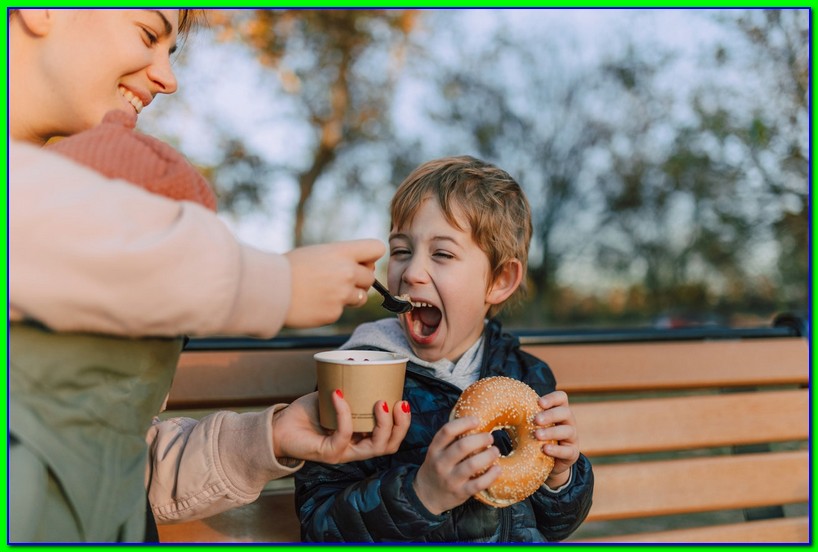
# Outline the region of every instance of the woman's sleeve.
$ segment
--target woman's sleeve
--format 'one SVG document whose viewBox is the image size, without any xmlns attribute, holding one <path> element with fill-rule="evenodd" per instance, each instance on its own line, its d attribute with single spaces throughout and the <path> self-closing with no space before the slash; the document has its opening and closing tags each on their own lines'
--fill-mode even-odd
<svg viewBox="0 0 818 552">
<path fill-rule="evenodd" d="M 273 454 L 272 416 L 278 410 L 287 406 L 282 404 L 257 412 L 240 413 L 220 411 L 198 421 L 190 418 L 174 418 L 154 423 L 148 433 L 149 460 L 147 478 L 148 497 L 157 523 L 170 523 L 204 518 L 255 501 L 268 481 L 292 474 L 302 466 L 303 462 L 285 461 L 290 465 L 283 465 Z"/>
<path fill-rule="evenodd" d="M 211 212 L 195 203 L 166 199 L 119 180 L 111 180 L 62 156 L 25 144 L 9 142 L 9 316 L 12 321 L 33 319 L 57 331 L 87 331 L 129 336 L 226 335 L 274 336 L 282 326 L 290 303 L 290 266 L 285 256 L 263 252 L 238 242 L 223 222 Z"/>
</svg>

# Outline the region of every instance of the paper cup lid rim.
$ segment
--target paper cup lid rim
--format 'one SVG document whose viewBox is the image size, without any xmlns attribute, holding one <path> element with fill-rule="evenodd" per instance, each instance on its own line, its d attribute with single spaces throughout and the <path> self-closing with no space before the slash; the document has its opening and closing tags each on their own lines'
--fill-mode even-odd
<svg viewBox="0 0 818 552">
<path fill-rule="evenodd" d="M 336 350 L 320 352 L 313 355 L 316 361 L 335 363 L 364 364 L 378 363 L 382 364 L 403 363 L 409 360 L 407 356 L 392 352 L 371 350 L 358 350 L 350 349 L 348 350 Z M 357 359 L 349 360 L 349 355 L 364 354 L 368 356 L 377 358 L 365 359 Z"/>
</svg>

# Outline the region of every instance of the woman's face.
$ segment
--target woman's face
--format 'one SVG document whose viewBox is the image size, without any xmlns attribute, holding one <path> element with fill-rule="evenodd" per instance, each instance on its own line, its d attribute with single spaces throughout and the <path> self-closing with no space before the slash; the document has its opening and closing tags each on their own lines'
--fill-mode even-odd
<svg viewBox="0 0 818 552">
<path fill-rule="evenodd" d="M 79 10 L 51 10 L 52 21 L 40 57 L 42 74 L 53 89 L 54 104 L 50 115 L 58 121 L 55 135 L 70 135 L 99 124 L 105 113 L 113 109 L 132 110 L 138 113 L 152 101 L 157 94 L 170 94 L 176 91 L 177 83 L 172 69 L 170 56 L 176 48 L 179 12 L 175 9 L 83 9 Z"/>
</svg>

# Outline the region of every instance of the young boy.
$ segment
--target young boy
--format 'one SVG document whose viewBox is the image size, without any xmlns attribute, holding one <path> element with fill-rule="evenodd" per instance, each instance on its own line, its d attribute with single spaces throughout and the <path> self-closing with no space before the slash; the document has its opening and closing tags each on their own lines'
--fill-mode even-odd
<svg viewBox="0 0 818 552">
<path fill-rule="evenodd" d="M 502 332 L 499 322 L 490 318 L 522 292 L 531 234 L 530 208 L 521 188 L 505 171 L 469 156 L 433 160 L 419 167 L 403 181 L 392 200 L 388 286 L 394 294 L 409 295 L 415 307 L 408 314 L 361 325 L 342 348 L 387 350 L 409 355 L 404 393 L 413 415 L 412 425 L 397 454 L 338 466 L 308 462 L 296 476 L 296 499 L 304 541 L 391 542 L 539 542 L 563 540 L 585 519 L 591 503 L 593 476 L 589 461 L 579 453 L 576 427 L 565 392 L 555 391 L 555 378 L 546 363 L 521 351 L 517 339 Z M 523 501 L 499 510 L 471 498 L 490 486 L 500 473 L 494 461 L 511 450 L 508 438 L 485 433 L 459 438 L 478 424 L 472 416 L 449 421 L 450 412 L 463 389 L 478 379 L 501 375 L 521 380 L 537 391 L 543 411 L 535 416 L 537 439 L 557 441 L 544 446 L 544 452 L 555 458 L 555 467 L 538 491 Z"/>
</svg>

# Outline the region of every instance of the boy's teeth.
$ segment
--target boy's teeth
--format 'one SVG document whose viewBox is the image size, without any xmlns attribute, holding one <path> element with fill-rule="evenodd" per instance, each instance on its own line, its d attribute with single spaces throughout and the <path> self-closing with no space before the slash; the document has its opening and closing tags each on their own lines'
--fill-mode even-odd
<svg viewBox="0 0 818 552">
<path fill-rule="evenodd" d="M 140 113 L 144 106 L 141 100 L 135 96 L 128 90 L 123 87 L 119 87 L 120 92 L 131 104 L 134 108 L 137 114 Z"/>
<path fill-rule="evenodd" d="M 432 307 L 433 305 L 423 302 L 412 302 L 413 307 Z"/>
</svg>

